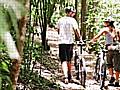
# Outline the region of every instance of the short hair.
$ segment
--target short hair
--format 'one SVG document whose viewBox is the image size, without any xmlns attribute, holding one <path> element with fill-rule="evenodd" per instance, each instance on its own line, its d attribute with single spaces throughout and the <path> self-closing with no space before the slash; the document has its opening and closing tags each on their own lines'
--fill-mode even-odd
<svg viewBox="0 0 120 90">
<path fill-rule="evenodd" d="M 68 13 L 72 11 L 71 8 L 72 7 L 66 7 L 65 9 L 65 13 Z"/>
</svg>

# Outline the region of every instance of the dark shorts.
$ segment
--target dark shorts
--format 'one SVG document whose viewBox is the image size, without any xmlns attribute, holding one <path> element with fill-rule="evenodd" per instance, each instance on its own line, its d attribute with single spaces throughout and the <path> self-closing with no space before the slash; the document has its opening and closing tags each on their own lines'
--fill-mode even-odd
<svg viewBox="0 0 120 90">
<path fill-rule="evenodd" d="M 119 51 L 114 51 L 114 67 L 115 71 L 119 71 L 120 73 L 120 55 Z"/>
<path fill-rule="evenodd" d="M 114 57 L 114 51 L 112 50 L 108 50 L 107 57 L 107 64 L 108 68 L 113 68 L 113 65 L 114 61 L 113 63 Z"/>
<path fill-rule="evenodd" d="M 115 50 L 108 50 L 107 57 L 107 64 L 108 68 L 114 68 L 116 72 L 117 71 L 120 71 L 120 55 L 119 51 Z"/>
<path fill-rule="evenodd" d="M 73 44 L 59 44 L 59 57 L 61 61 L 61 63 L 64 61 L 71 61 L 73 54 Z"/>
</svg>

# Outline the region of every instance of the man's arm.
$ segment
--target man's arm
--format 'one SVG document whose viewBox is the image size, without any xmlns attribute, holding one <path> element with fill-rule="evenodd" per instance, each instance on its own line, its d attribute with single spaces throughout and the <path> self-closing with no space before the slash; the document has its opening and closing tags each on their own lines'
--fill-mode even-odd
<svg viewBox="0 0 120 90">
<path fill-rule="evenodd" d="M 59 35 L 59 30 L 61 30 L 57 27 L 56 27 L 53 29 L 57 32 L 58 32 Z"/>
<path fill-rule="evenodd" d="M 57 31 L 59 35 L 59 29 L 57 27 Z"/>
<path fill-rule="evenodd" d="M 81 37 L 79 36 L 81 36 L 77 29 L 73 29 L 75 34 L 76 40 L 79 41 L 80 41 Z"/>
<path fill-rule="evenodd" d="M 60 27 L 60 18 L 55 26 L 55 31 L 57 31 L 59 35 Z"/>
<path fill-rule="evenodd" d="M 75 40 L 80 41 L 81 39 L 80 30 L 78 28 L 78 23 L 77 22 L 73 17 L 72 22 L 73 26 L 73 30 L 75 34 Z"/>
</svg>

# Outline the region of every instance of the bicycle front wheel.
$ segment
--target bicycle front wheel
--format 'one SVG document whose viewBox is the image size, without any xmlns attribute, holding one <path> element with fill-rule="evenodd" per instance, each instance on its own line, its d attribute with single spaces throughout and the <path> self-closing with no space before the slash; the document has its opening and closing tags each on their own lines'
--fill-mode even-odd
<svg viewBox="0 0 120 90">
<path fill-rule="evenodd" d="M 82 71 L 81 74 L 81 84 L 84 88 L 85 87 L 86 77 L 86 71 Z"/>
<path fill-rule="evenodd" d="M 106 65 L 104 63 L 101 68 L 100 77 L 100 89 L 104 89 L 103 88 L 105 85 L 106 73 Z"/>
<path fill-rule="evenodd" d="M 100 61 L 99 57 L 96 61 L 96 62 L 95 68 L 94 71 L 93 75 L 94 73 L 93 77 L 98 83 L 100 79 L 100 73 L 99 75 L 100 69 Z"/>
</svg>

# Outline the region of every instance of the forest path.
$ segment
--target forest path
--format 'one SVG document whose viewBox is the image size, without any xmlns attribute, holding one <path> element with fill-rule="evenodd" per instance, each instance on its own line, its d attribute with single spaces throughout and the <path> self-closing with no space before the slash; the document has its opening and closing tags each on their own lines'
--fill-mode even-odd
<svg viewBox="0 0 120 90">
<path fill-rule="evenodd" d="M 84 88 L 83 86 L 79 84 L 71 83 L 65 84 L 64 81 L 63 83 L 61 79 L 63 78 L 63 74 L 61 68 L 61 64 L 58 58 L 59 51 L 58 50 L 58 39 L 57 35 L 58 36 L 56 31 L 54 30 L 51 31 L 50 29 L 47 33 L 47 37 L 49 37 L 48 40 L 48 44 L 50 45 L 51 57 L 56 59 L 58 61 L 59 65 L 59 69 L 60 70 L 56 71 L 56 74 L 58 78 L 56 81 L 56 84 L 59 84 L 62 90 L 100 90 L 100 86 L 99 85 L 93 78 L 93 73 L 95 65 L 96 60 L 95 57 L 97 56 L 92 56 L 87 53 L 87 55 L 85 59 L 87 74 L 86 87 Z M 72 72 L 73 78 L 76 82 L 76 77 L 74 65 L 74 61 L 72 61 Z M 120 87 L 117 87 L 109 86 L 108 85 L 107 90 L 120 90 Z M 107 86 L 108 82 L 108 81 L 106 81 L 105 83 Z"/>
</svg>

